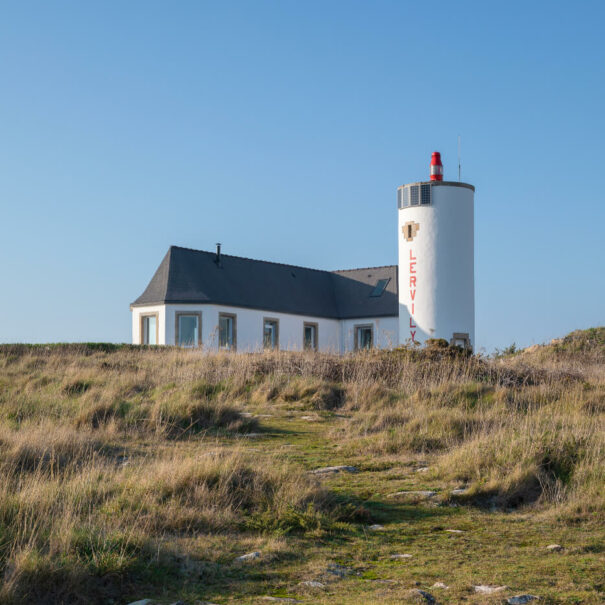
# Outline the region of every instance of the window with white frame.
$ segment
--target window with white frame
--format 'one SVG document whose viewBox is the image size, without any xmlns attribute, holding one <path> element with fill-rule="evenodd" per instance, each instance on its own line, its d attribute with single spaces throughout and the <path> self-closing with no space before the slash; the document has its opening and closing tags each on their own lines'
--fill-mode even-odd
<svg viewBox="0 0 605 605">
<path fill-rule="evenodd" d="M 176 312 L 176 336 L 175 341 L 178 346 L 187 347 L 194 347 L 201 346 L 201 313 Z"/>
<path fill-rule="evenodd" d="M 266 349 L 270 349 L 277 350 L 279 347 L 279 324 L 278 320 L 274 319 L 265 318 L 263 321 L 263 347 Z"/>
<path fill-rule="evenodd" d="M 305 322 L 303 330 L 303 342 L 305 350 L 318 350 L 318 325 L 314 323 Z"/>
<path fill-rule="evenodd" d="M 355 326 L 355 341 L 354 345 L 356 350 L 367 349 L 371 349 L 373 346 L 373 326 L 370 324 L 366 325 L 361 325 Z"/>
<path fill-rule="evenodd" d="M 219 313 L 219 348 L 225 350 L 236 350 L 236 315 L 225 313 Z"/>
<path fill-rule="evenodd" d="M 141 315 L 141 336 L 140 340 L 143 345 L 158 345 L 158 314 L 148 314 L 146 315 Z"/>
</svg>

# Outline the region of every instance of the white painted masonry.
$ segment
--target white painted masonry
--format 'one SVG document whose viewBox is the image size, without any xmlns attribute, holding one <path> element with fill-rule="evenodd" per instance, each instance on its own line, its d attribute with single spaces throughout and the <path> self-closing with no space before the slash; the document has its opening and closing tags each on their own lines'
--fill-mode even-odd
<svg viewBox="0 0 605 605">
<path fill-rule="evenodd" d="M 428 338 L 442 338 L 450 342 L 456 334 L 468 334 L 471 348 L 475 346 L 474 305 L 474 187 L 463 183 L 451 182 L 430 183 L 432 191 L 432 200 L 430 204 L 404 207 L 399 209 L 398 233 L 399 249 L 399 341 L 403 345 L 414 340 L 423 344 Z M 403 231 L 411 222 L 414 233 L 409 239 Z M 428 183 L 415 183 L 403 186 L 400 190 L 415 185 L 424 185 Z"/>
<path fill-rule="evenodd" d="M 352 319 L 341 320 L 263 311 L 239 307 L 208 304 L 165 304 L 167 305 L 139 306 L 132 308 L 132 324 L 133 344 L 140 344 L 140 316 L 158 312 L 159 320 L 158 345 L 176 345 L 175 337 L 176 313 L 202 313 L 202 347 L 207 350 L 218 351 L 218 325 L 219 313 L 228 313 L 236 315 L 237 351 L 244 353 L 263 350 L 263 322 L 265 318 L 275 319 L 279 321 L 279 349 L 299 351 L 303 349 L 303 331 L 305 323 L 315 323 L 318 327 L 318 350 L 322 352 L 342 353 L 354 350 L 354 326 L 359 325 L 373 325 L 374 348 L 391 348 L 396 346 L 398 319 L 394 317 Z"/>
</svg>

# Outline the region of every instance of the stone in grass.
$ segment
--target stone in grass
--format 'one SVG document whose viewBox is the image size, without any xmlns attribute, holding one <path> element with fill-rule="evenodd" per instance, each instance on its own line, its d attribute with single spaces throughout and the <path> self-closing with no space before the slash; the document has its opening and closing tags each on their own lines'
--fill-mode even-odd
<svg viewBox="0 0 605 605">
<path fill-rule="evenodd" d="M 557 544 L 551 544 L 547 546 L 546 549 L 547 550 L 551 552 L 560 552 L 564 549 L 563 548 L 561 545 Z"/>
<path fill-rule="evenodd" d="M 449 589 L 449 586 L 442 582 L 437 582 L 433 584 L 431 588 L 438 589 L 445 589 L 445 590 Z"/>
<path fill-rule="evenodd" d="M 308 581 L 303 581 L 298 584 L 306 587 L 320 589 L 325 587 L 326 586 L 322 582 L 310 580 Z"/>
<path fill-rule="evenodd" d="M 303 602 L 296 599 L 287 597 L 281 597 L 265 596 L 261 598 L 266 601 L 276 602 L 287 603 L 300 603 Z"/>
<path fill-rule="evenodd" d="M 323 475 L 324 474 L 333 474 L 343 472 L 354 473 L 358 473 L 358 468 L 352 466 L 342 465 L 340 466 L 335 466 L 325 467 L 317 469 L 310 471 L 312 475 L 313 474 Z"/>
<path fill-rule="evenodd" d="M 423 590 L 417 589 L 413 589 L 408 591 L 405 595 L 408 601 L 420 603 L 424 603 L 435 604 L 436 602 L 435 598 L 429 593 Z"/>
<path fill-rule="evenodd" d="M 151 599 L 142 599 L 134 602 L 129 603 L 128 605 L 151 605 L 153 604 L 153 600 Z"/>
<path fill-rule="evenodd" d="M 507 599 L 506 603 L 509 605 L 523 605 L 531 601 L 535 600 L 539 600 L 539 597 L 533 595 L 527 594 L 513 596 Z"/>
<path fill-rule="evenodd" d="M 390 556 L 390 559 L 395 560 L 405 560 L 413 558 L 411 554 L 404 553 L 406 554 L 394 554 Z"/>
<path fill-rule="evenodd" d="M 400 491 L 389 495 L 389 497 L 401 497 L 405 496 L 421 498 L 431 498 L 438 494 L 437 492 L 428 490 L 420 490 L 418 491 Z"/>
<path fill-rule="evenodd" d="M 481 594 L 492 594 L 504 591 L 509 588 L 506 586 L 484 585 L 475 585 L 474 588 L 475 592 Z"/>
<path fill-rule="evenodd" d="M 371 531 L 381 531 L 385 529 L 385 528 L 383 525 L 379 524 L 374 524 L 370 526 L 367 528 Z"/>
<path fill-rule="evenodd" d="M 354 570 L 351 568 L 343 566 L 336 564 L 329 564 L 327 568 L 326 567 L 326 572 L 330 574 L 338 577 L 343 578 L 354 573 Z"/>
<path fill-rule="evenodd" d="M 261 557 L 261 553 L 259 551 L 255 551 L 255 552 L 245 554 L 235 558 L 234 561 L 239 562 L 248 562 L 257 559 Z"/>
<path fill-rule="evenodd" d="M 460 488 L 452 490 L 451 495 L 456 496 L 458 496 L 466 494 L 468 491 L 468 489 L 466 488 Z"/>
<path fill-rule="evenodd" d="M 455 529 L 446 529 L 443 531 L 450 533 L 456 534 L 460 534 L 464 533 L 463 530 Z"/>
</svg>

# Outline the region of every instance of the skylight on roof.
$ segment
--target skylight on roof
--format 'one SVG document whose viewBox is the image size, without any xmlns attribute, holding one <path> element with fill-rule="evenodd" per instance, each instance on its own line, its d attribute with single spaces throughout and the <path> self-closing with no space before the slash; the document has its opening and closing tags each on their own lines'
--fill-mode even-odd
<svg viewBox="0 0 605 605">
<path fill-rule="evenodd" d="M 390 278 L 385 278 L 387 279 L 382 279 L 378 280 L 374 288 L 370 294 L 370 297 L 380 297 L 383 293 L 386 287 L 390 281 Z"/>
</svg>

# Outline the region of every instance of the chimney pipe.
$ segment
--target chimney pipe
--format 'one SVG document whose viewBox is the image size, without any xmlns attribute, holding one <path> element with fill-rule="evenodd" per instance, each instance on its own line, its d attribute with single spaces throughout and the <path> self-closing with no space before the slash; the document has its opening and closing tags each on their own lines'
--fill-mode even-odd
<svg viewBox="0 0 605 605">
<path fill-rule="evenodd" d="M 216 243 L 216 256 L 215 261 L 218 266 L 220 266 L 221 260 L 221 243 Z"/>
</svg>

